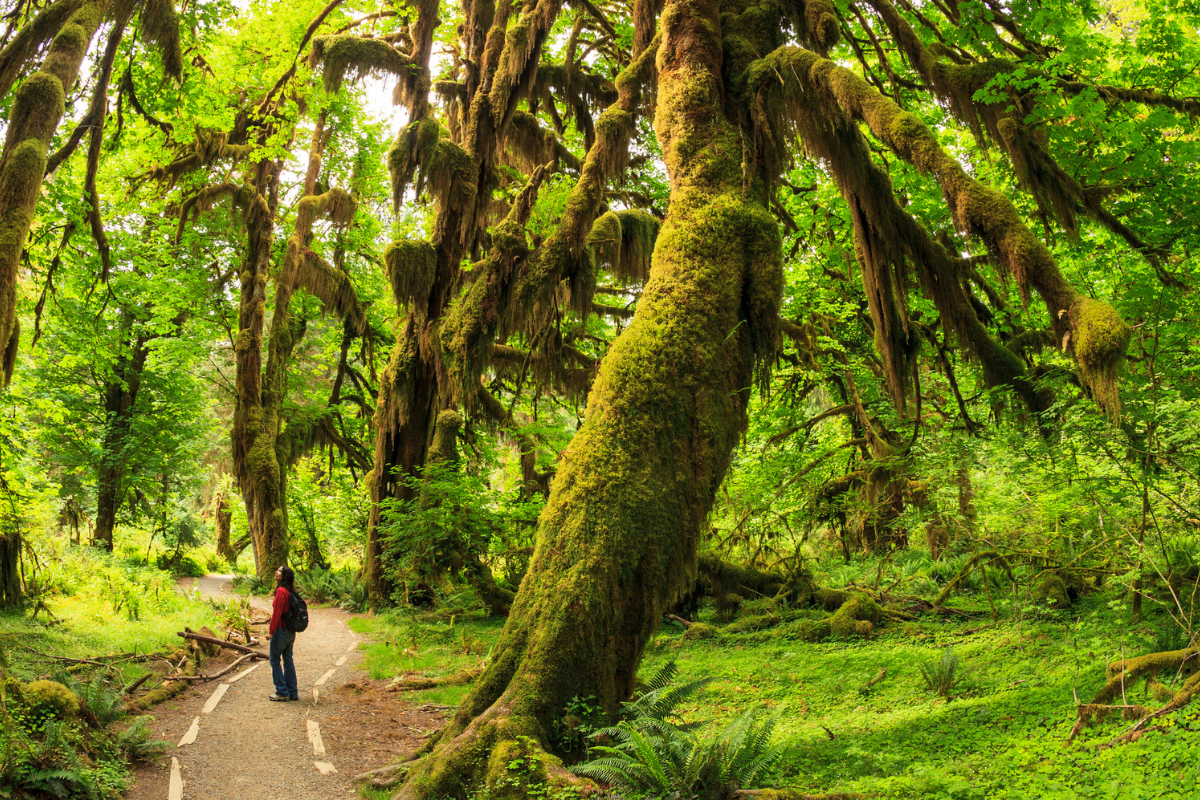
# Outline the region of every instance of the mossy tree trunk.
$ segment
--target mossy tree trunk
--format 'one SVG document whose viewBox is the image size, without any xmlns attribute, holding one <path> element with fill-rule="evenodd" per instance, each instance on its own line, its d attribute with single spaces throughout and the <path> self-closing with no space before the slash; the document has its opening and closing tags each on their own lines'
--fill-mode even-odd
<svg viewBox="0 0 1200 800">
<path fill-rule="evenodd" d="M 736 107 L 725 108 L 720 10 L 736 16 L 744 10 L 732 4 L 721 10 L 713 0 L 674 0 L 664 11 L 656 127 L 671 178 L 671 205 L 655 248 L 650 276 L 632 323 L 610 348 L 590 395 L 586 422 L 562 458 L 539 528 L 535 553 L 489 667 L 444 732 L 431 755 L 414 767 L 397 798 L 462 797 L 474 786 L 503 776 L 519 735 L 544 743 L 553 716 L 571 697 L 593 695 L 610 712 L 630 695 L 643 650 L 665 607 L 676 599 L 694 573 L 700 533 L 746 418 L 755 360 L 771 352 L 782 278 L 780 244 L 775 222 L 763 204 L 744 191 L 743 151 Z"/>
<path fill-rule="evenodd" d="M 287 561 L 289 545 L 286 493 L 287 470 L 298 454 L 308 450 L 319 438 L 317 425 L 303 425 L 289 431 L 282 407 L 287 391 L 287 369 L 295 346 L 304 335 L 304 322 L 292 317 L 289 304 L 296 289 L 305 288 L 322 300 L 326 308 L 357 319 L 356 329 L 364 326 L 362 310 L 347 277 L 311 251 L 314 224 L 324 217 L 341 226 L 353 217 L 355 203 L 343 189 L 333 188 L 315 195 L 324 148 L 329 139 L 322 113 L 314 126 L 302 199 L 296 204 L 296 219 L 275 280 L 275 291 L 265 368 L 261 368 L 267 275 L 271 255 L 273 211 L 259 221 L 257 215 L 276 206 L 278 166 L 274 166 L 268 201 L 260 196 L 250 208 L 255 217 L 249 254 L 254 260 L 254 272 L 242 274 L 242 326 L 237 344 L 239 405 L 235 420 L 234 461 L 246 506 L 255 553 L 257 575 L 267 577 Z"/>
<path fill-rule="evenodd" d="M 286 542 L 283 538 L 282 513 L 279 509 L 279 473 L 273 450 L 278 418 L 266 419 L 263 406 L 262 355 L 267 285 L 273 241 L 273 223 L 278 201 L 280 163 L 263 161 L 256 165 L 243 215 L 248 237 L 247 248 L 240 275 L 239 330 L 235 348 L 237 402 L 232 439 L 232 451 L 234 467 L 246 509 L 257 574 L 267 577 L 286 560 Z"/>
<path fill-rule="evenodd" d="M 216 533 L 216 551 L 219 556 L 232 564 L 236 561 L 237 553 L 234 549 L 231 539 L 232 512 L 228 494 L 225 490 L 221 490 L 214 498 L 214 517 Z"/>
<path fill-rule="evenodd" d="M 111 553 L 114 545 L 113 536 L 117 512 L 124 498 L 129 450 L 132 445 L 129 438 L 144 369 L 149 354 L 148 335 L 132 332 L 136 322 L 131 311 L 127 310 L 122 314 L 123 350 L 104 386 L 104 406 L 106 418 L 98 475 L 96 523 L 93 535 L 93 544 Z"/>
<path fill-rule="evenodd" d="M 64 113 L 66 94 L 73 86 L 92 39 L 111 4 L 108 0 L 87 0 L 75 10 L 52 40 L 40 69 L 27 76 L 14 96 L 3 152 L 0 156 L 0 348 L 15 354 L 18 333 L 16 311 L 16 283 L 22 252 L 31 226 L 45 171 L 49 145 Z M 5 357 L 5 382 L 10 378 L 13 358 Z"/>
</svg>

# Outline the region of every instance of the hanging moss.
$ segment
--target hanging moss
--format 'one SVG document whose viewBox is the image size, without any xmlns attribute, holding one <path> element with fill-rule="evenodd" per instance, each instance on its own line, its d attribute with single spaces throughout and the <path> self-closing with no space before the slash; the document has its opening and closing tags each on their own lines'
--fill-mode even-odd
<svg viewBox="0 0 1200 800">
<path fill-rule="evenodd" d="M 1119 416 L 1120 404 L 1118 389 L 1118 377 L 1132 333 L 1129 327 L 1110 305 L 1082 296 L 1071 307 L 1070 313 L 1073 336 L 1070 343 L 1080 370 L 1080 379 L 1100 404 L 1114 417 Z"/>
<path fill-rule="evenodd" d="M 437 254 L 432 245 L 426 240 L 397 240 L 392 242 L 384 252 L 384 259 L 397 306 L 402 309 L 413 305 L 420 307 L 427 297 L 435 276 Z"/>
<path fill-rule="evenodd" d="M 1062 275 L 1047 248 L 1025 224 L 1008 198 L 973 179 L 941 147 L 934 135 L 917 116 L 904 111 L 856 74 L 810 52 L 784 46 L 760 61 L 754 71 L 760 81 L 768 74 L 780 74 L 799 83 L 793 91 L 804 93 L 793 102 L 795 121 L 815 139 L 822 139 L 821 130 L 805 121 L 803 98 L 819 97 L 825 108 L 860 119 L 903 159 L 939 181 L 956 223 L 965 231 L 981 237 L 995 262 L 1015 277 L 1023 295 L 1035 289 L 1043 298 L 1058 340 L 1065 349 L 1072 336 L 1078 338 L 1071 312 L 1080 298 Z M 954 301 L 949 319 L 960 334 L 977 343 L 976 356 L 994 358 L 985 373 L 998 380 L 1015 374 L 1018 363 L 985 341 L 966 297 Z M 1116 405 L 1115 365 L 1120 363 L 1127 339 L 1113 336 L 1118 330 L 1110 321 L 1097 329 L 1108 331 L 1097 351 L 1097 378 L 1097 398 L 1108 410 Z M 935 300 L 960 282 L 939 278 L 940 290 L 930 281 L 925 281 Z M 866 251 L 880 249 L 886 254 L 890 237 L 870 239 Z M 1020 380 L 1013 381 L 1033 406 L 1039 402 L 1034 391 Z M 893 356 L 889 361 L 889 374 L 898 372 L 905 364 Z M 858 189 L 852 193 L 865 204 L 869 194 Z M 873 212 L 868 220 L 876 224 L 887 215 Z M 880 301 L 881 317 L 887 320 L 887 306 Z M 885 342 L 886 352 L 893 352 L 898 344 Z M 886 275 L 883 270 L 871 269 L 873 276 Z M 884 257 L 883 263 L 895 262 L 895 257 Z M 836 168 L 841 160 L 833 157 L 831 164 Z M 899 343 L 899 337 L 893 332 L 890 339 Z M 880 286 L 897 285 L 894 279 Z M 887 326 L 887 331 L 895 331 L 894 323 Z M 871 229 L 863 225 L 864 236 Z"/>
<path fill-rule="evenodd" d="M 384 74 L 403 79 L 415 70 L 413 62 L 404 54 L 384 40 L 350 34 L 338 34 L 313 37 L 309 62 L 312 67 L 323 67 L 323 84 L 326 92 L 337 92 L 346 79 L 353 81 L 363 77 Z"/>
<path fill-rule="evenodd" d="M 141 16 L 141 30 L 146 39 L 156 44 L 167 75 L 177 80 L 182 78 L 182 56 L 179 35 L 179 19 L 175 7 L 174 0 L 146 0 L 142 7 Z"/>
</svg>

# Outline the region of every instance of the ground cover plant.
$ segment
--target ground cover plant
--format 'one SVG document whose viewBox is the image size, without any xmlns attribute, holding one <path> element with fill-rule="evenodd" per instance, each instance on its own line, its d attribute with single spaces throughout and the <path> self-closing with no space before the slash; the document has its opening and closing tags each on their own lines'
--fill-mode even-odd
<svg viewBox="0 0 1200 800">
<path fill-rule="evenodd" d="M 715 742 L 730 725 L 748 725 L 747 712 L 775 723 L 768 742 L 780 751 L 763 772 L 752 776 L 751 787 L 787 787 L 803 795 L 897 798 L 1189 798 L 1199 774 L 1192 755 L 1200 725 L 1200 710 L 1185 707 L 1159 719 L 1160 730 L 1119 746 L 1111 746 L 1132 724 L 1118 713 L 1070 739 L 1079 705 L 1106 683 L 1106 663 L 1160 647 L 1161 631 L 1173 624 L 1169 615 L 1158 612 L 1133 625 L 1119 595 L 1095 594 L 1063 610 L 997 603 L 998 621 L 992 622 L 992 606 L 978 588 L 954 603 L 960 614 L 932 614 L 882 625 L 872 637 L 810 641 L 800 620 L 761 631 L 737 630 L 737 622 L 721 623 L 710 606 L 700 613 L 713 635 L 694 639 L 680 626 L 667 623 L 651 643 L 641 671 L 648 688 L 669 664 L 677 686 L 701 685 L 659 715 L 686 729 L 691 743 L 674 751 L 682 765 L 697 742 Z M 495 623 L 471 620 L 432 624 L 382 617 L 355 621 L 354 628 L 369 637 L 366 665 L 372 677 L 408 679 L 415 674 L 434 679 L 459 675 L 477 665 L 480 655 L 459 643 L 479 641 L 482 653 L 491 649 L 499 632 Z M 608 733 L 605 715 L 588 718 L 586 697 L 559 709 L 560 723 L 587 731 L 587 748 L 573 752 L 583 774 L 603 780 L 628 797 L 672 796 L 678 790 L 645 732 L 623 740 Z M 411 702 L 458 706 L 467 692 L 464 684 L 406 691 Z M 1153 705 L 1157 688 L 1143 679 L 1127 686 L 1125 703 Z M 924 674 L 944 669 L 948 652 L 956 662 L 955 680 L 928 683 Z M 1188 675 L 1159 675 L 1172 689 L 1187 680 Z M 856 577 L 868 577 L 877 564 L 853 564 Z M 647 778 L 628 778 L 630 763 L 640 765 Z M 624 730 L 639 729 L 634 716 Z M 543 784 L 536 791 L 554 793 Z"/>
<path fill-rule="evenodd" d="M 43 797 L 112 800 L 129 786 L 131 762 L 158 756 L 169 745 L 152 740 L 147 724 L 151 717 L 130 707 L 131 691 L 154 689 L 167 661 L 182 663 L 179 630 L 219 627 L 219 618 L 210 602 L 178 593 L 173 574 L 137 563 L 124 562 L 100 551 L 68 545 L 46 557 L 39 574 L 36 614 L 7 612 L 0 615 L 0 789 L 9 798 Z"/>
<path fill-rule="evenodd" d="M 167 576 L 236 572 L 239 590 L 267 593 L 285 563 L 311 599 L 365 612 L 372 673 L 454 709 L 419 758 L 387 777 L 398 800 L 577 792 L 585 781 L 628 792 L 735 795 L 748 783 L 883 795 L 1170 793 L 1195 777 L 1173 753 L 1191 743 L 1200 588 L 1200 227 L 1200 10 L 1189 0 L 526 0 L 517 4 L 475 0 L 0 0 L 0 607 L 5 627 L 36 632 L 7 653 L 19 671 L 30 648 L 91 659 L 144 651 L 203 613 L 174 596 Z M 715 677 L 686 720 L 642 730 L 633 709 L 646 679 L 674 658 L 687 681 Z M 202 611 L 237 634 L 244 605 Z"/>
</svg>

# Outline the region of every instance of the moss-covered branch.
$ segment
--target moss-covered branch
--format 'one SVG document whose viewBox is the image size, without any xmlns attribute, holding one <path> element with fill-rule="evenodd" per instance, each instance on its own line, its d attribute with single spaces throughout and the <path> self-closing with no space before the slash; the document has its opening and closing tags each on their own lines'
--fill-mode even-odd
<svg viewBox="0 0 1200 800">
<path fill-rule="evenodd" d="M 774 80 L 792 88 L 788 95 L 797 101 L 792 110 L 798 126 L 816 128 L 805 116 L 813 110 L 799 98 L 815 96 L 827 113 L 844 114 L 863 122 L 898 155 L 924 173 L 937 178 L 957 226 L 982 238 L 995 262 L 1015 277 L 1024 295 L 1036 290 L 1046 305 L 1059 347 L 1075 355 L 1082 381 L 1106 410 L 1115 415 L 1120 407 L 1116 377 L 1124 358 L 1131 331 L 1108 304 L 1078 294 L 1062 275 L 1046 246 L 1026 225 L 1009 199 L 970 176 L 940 145 L 934 135 L 917 116 L 903 110 L 853 72 L 801 48 L 782 47 L 756 65 L 754 80 L 763 86 Z M 876 293 L 898 293 L 901 289 L 896 280 L 878 287 Z M 906 320 L 897 317 L 887 328 L 892 331 L 906 331 Z"/>
<path fill-rule="evenodd" d="M 16 282 L 22 252 L 31 226 L 45 171 L 49 144 L 64 113 L 66 92 L 74 83 L 92 38 L 108 10 L 108 0 L 85 0 L 67 19 L 51 42 L 41 67 L 26 78 L 14 97 L 0 165 L 0 343 L 16 352 L 13 339 L 16 328 Z M 5 383 L 11 378 L 11 373 L 5 373 Z"/>
<path fill-rule="evenodd" d="M 409 57 L 384 40 L 350 34 L 337 34 L 315 37 L 312 41 L 312 47 L 309 62 L 312 67 L 323 66 L 322 78 L 325 91 L 336 92 L 347 78 L 353 80 L 364 76 L 386 74 L 401 79 L 400 87 L 413 69 L 413 64 Z"/>
</svg>

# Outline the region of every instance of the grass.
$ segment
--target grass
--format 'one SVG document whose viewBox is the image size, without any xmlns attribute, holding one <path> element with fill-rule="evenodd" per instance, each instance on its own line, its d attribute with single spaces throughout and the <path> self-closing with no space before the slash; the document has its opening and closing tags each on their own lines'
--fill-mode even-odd
<svg viewBox="0 0 1200 800">
<path fill-rule="evenodd" d="M 685 643 L 677 629 L 665 627 L 648 649 L 641 674 L 648 677 L 671 658 L 679 662 L 681 682 L 707 675 L 716 678 L 707 691 L 680 709 L 685 719 L 701 723 L 701 732 L 710 735 L 750 708 L 767 708 L 780 714 L 776 736 L 786 749 L 772 781 L 810 793 L 859 792 L 877 798 L 949 800 L 1048 798 L 1119 798 L 1123 800 L 1193 798 L 1200 779 L 1200 763 L 1193 757 L 1200 735 L 1200 709 L 1184 709 L 1167 720 L 1168 732 L 1150 734 L 1127 746 L 1098 749 L 1119 735 L 1126 723 L 1114 720 L 1084 732 L 1072 745 L 1065 742 L 1075 718 L 1075 695 L 1085 702 L 1103 682 L 1107 661 L 1156 649 L 1158 619 L 1130 627 L 1125 612 L 1098 595 L 1059 613 L 1040 613 L 1014 622 L 1010 606 L 998 606 L 1003 621 L 981 631 L 991 610 L 983 599 L 964 598 L 956 602 L 976 618 L 924 618 L 918 623 L 890 623 L 872 640 L 834 641 L 812 644 L 790 638 L 787 628 Z M 368 638 L 365 666 L 374 678 L 410 671 L 436 677 L 479 663 L 478 643 L 465 653 L 464 642 L 494 641 L 502 621 L 473 621 L 431 625 L 393 614 L 359 618 L 351 626 Z M 949 700 L 928 690 L 921 669 L 943 658 L 947 645 L 955 648 L 958 680 Z M 468 688 L 450 687 L 411 693 L 414 702 L 458 705 Z M 1130 689 L 1129 702 L 1148 702 L 1141 684 Z M 868 687 L 883 668 L 887 676 Z"/>
<path fill-rule="evenodd" d="M 405 673 L 417 673 L 426 677 L 443 677 L 477 665 L 485 658 L 504 624 L 504 620 L 472 618 L 450 622 L 420 622 L 417 617 L 397 610 L 377 615 L 358 616 L 349 622 L 351 629 L 367 638 L 362 667 L 372 679 L 385 679 Z M 413 702 L 457 706 L 469 690 L 470 686 L 447 686 L 405 693 Z"/>
</svg>

